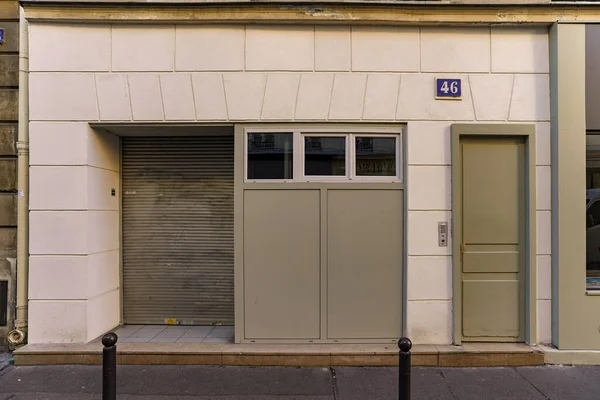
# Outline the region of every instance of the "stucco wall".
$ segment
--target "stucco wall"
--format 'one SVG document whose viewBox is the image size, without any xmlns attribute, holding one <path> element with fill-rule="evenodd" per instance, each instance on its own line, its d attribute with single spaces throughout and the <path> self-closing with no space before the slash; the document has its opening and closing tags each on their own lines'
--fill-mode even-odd
<svg viewBox="0 0 600 400">
<path fill-rule="evenodd" d="M 57 25 L 33 23 L 30 32 L 30 101 L 32 169 L 31 196 L 31 220 L 32 286 L 42 271 L 49 274 L 67 264 L 50 262 L 57 255 L 69 260 L 92 254 L 91 236 L 104 231 L 107 244 L 101 251 L 118 249 L 118 237 L 112 221 L 119 208 L 102 209 L 107 218 L 91 223 L 95 208 L 92 203 L 104 204 L 105 191 L 97 191 L 90 174 L 97 147 L 81 144 L 98 135 L 87 128 L 87 122 L 214 122 L 225 121 L 332 122 L 407 122 L 408 264 L 408 332 L 415 343 L 452 343 L 452 297 L 451 242 L 448 247 L 437 247 L 437 222 L 451 220 L 450 185 L 450 124 L 457 121 L 533 122 L 537 125 L 538 245 L 538 340 L 550 341 L 550 136 L 548 36 L 546 28 L 458 28 L 220 25 L 194 26 Z M 89 293 L 78 293 L 75 301 L 65 301 L 62 289 L 40 293 L 31 302 L 30 341 L 84 341 L 96 336 L 118 318 L 118 291 L 114 281 L 102 300 Z M 434 78 L 442 76 L 463 78 L 463 101 L 434 101 Z M 89 285 L 93 278 L 83 273 L 76 282 L 72 273 L 44 285 Z M 118 273 L 118 258 L 102 261 L 105 270 Z M 51 147 L 56 156 L 48 165 L 38 161 Z M 101 167 L 115 172 L 105 178 L 118 181 L 118 167 Z M 106 322 L 92 326 L 83 315 Z M 64 321 L 70 325 L 48 324 L 50 314 L 54 321 Z M 81 243 L 81 234 L 88 236 L 88 247 Z M 42 187 L 52 188 L 61 194 L 53 195 Z M 73 261 L 73 271 L 83 267 Z"/>
</svg>

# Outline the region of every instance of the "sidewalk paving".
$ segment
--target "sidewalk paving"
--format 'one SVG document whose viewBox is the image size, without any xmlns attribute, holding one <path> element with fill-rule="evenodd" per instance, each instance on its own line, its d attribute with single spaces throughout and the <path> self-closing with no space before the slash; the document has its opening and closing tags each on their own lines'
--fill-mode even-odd
<svg viewBox="0 0 600 400">
<path fill-rule="evenodd" d="M 175 399 L 222 400 L 397 400 L 397 369 L 380 367 L 364 368 L 213 367 L 207 366 L 129 366 L 118 366 L 118 400 L 171 400 Z M 600 367 L 575 367 L 545 366 L 510 368 L 413 368 L 412 400 L 576 400 L 600 400 Z M 22 367 L 9 366 L 0 373 L 0 400 L 23 400 L 44 399 L 84 400 L 101 399 L 101 366 L 44 366 Z"/>
</svg>

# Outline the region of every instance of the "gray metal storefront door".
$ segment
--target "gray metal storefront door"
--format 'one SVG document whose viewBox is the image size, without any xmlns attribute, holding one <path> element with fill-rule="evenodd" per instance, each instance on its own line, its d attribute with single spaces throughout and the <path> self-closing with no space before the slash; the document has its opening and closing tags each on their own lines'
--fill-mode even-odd
<svg viewBox="0 0 600 400">
<path fill-rule="evenodd" d="M 171 323 L 205 325 L 216 324 L 232 325 L 234 320 L 233 223 L 233 170 L 234 143 L 233 136 L 211 136 L 183 137 L 122 137 L 122 181 L 123 317 L 126 324 L 158 324 Z"/>
</svg>

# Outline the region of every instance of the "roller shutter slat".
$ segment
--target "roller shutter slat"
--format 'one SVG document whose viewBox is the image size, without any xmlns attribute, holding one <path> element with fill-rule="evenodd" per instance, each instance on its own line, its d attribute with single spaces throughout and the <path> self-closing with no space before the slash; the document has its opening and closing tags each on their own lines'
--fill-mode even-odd
<svg viewBox="0 0 600 400">
<path fill-rule="evenodd" d="M 122 205 L 124 321 L 129 324 L 163 324 L 166 318 L 175 318 L 183 323 L 200 325 L 215 324 L 232 325 L 234 320 L 233 227 L 233 161 L 234 149 L 233 136 L 195 137 L 122 137 Z"/>
</svg>

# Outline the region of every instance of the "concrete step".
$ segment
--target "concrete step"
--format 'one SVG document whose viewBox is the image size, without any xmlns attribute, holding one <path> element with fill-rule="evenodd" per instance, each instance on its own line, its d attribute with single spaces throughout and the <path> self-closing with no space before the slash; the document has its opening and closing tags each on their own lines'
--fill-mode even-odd
<svg viewBox="0 0 600 400">
<path fill-rule="evenodd" d="M 117 363 L 122 364 L 149 365 L 153 364 L 172 365 L 300 366 L 398 366 L 398 350 L 395 344 L 227 344 L 205 343 L 130 343 L 117 343 Z M 419 366 L 461 367 L 506 366 L 532 366 L 544 364 L 544 353 L 537 348 L 523 344 L 489 343 L 471 343 L 460 346 L 444 345 L 414 345 L 412 352 L 412 365 Z M 85 344 L 31 344 L 14 351 L 15 365 L 93 364 L 102 364 L 102 344 L 97 342 Z"/>
</svg>

